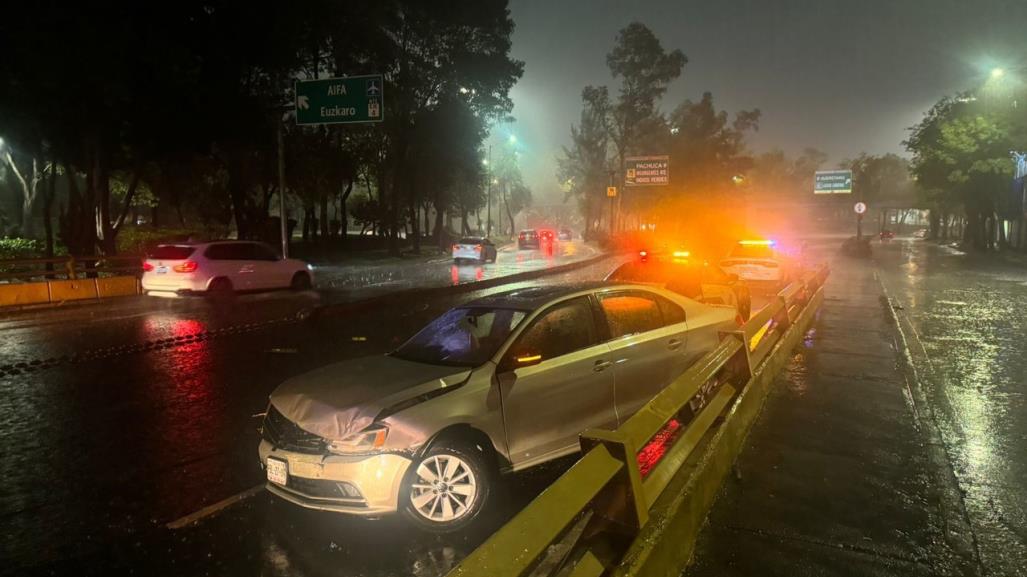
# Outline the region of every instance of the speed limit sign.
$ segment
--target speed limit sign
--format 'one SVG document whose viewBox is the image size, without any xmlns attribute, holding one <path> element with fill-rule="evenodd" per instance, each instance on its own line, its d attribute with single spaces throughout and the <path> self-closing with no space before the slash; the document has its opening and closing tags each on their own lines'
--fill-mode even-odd
<svg viewBox="0 0 1027 577">
<path fill-rule="evenodd" d="M 856 214 L 861 215 L 865 213 L 867 209 L 866 203 L 862 202 L 857 202 L 854 206 L 854 210 Z"/>
</svg>

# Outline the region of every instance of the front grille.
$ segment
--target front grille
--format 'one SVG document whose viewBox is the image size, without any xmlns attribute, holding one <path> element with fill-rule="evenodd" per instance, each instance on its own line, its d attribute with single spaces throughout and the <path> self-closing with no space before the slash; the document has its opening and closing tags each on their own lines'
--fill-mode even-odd
<svg viewBox="0 0 1027 577">
<path fill-rule="evenodd" d="M 273 406 L 269 407 L 262 426 L 262 437 L 277 448 L 295 452 L 311 454 L 324 454 L 327 446 L 327 441 L 321 437 L 306 431 L 287 419 Z"/>
</svg>

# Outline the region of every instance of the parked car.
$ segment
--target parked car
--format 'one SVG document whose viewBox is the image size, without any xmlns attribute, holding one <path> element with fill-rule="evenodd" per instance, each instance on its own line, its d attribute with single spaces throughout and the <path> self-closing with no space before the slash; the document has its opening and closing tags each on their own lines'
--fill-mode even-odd
<svg viewBox="0 0 1027 577">
<path fill-rule="evenodd" d="M 639 283 L 656 284 L 681 295 L 708 304 L 728 305 L 734 307 L 742 320 L 747 320 L 751 312 L 751 294 L 748 286 L 735 275 L 726 273 L 718 265 L 706 263 L 699 259 L 689 258 L 689 251 L 677 250 L 667 254 L 651 254 L 646 250 L 642 250 L 638 257 L 619 266 L 606 276 L 606 280 L 625 283 Z"/>
<path fill-rule="evenodd" d="M 540 245 L 540 237 L 538 231 L 531 229 L 520 230 L 518 237 L 518 249 L 525 249 L 530 248 L 537 249 Z"/>
<path fill-rule="evenodd" d="M 885 241 L 894 239 L 895 235 L 893 231 L 885 229 L 880 232 L 879 235 L 880 240 Z"/>
<path fill-rule="evenodd" d="M 495 245 L 488 238 L 480 237 L 464 237 L 452 246 L 452 255 L 453 259 L 456 264 L 461 264 L 466 261 L 472 261 L 480 263 L 491 262 L 495 262 L 497 257 L 497 250 Z"/>
<path fill-rule="evenodd" d="M 558 233 L 558 239 L 561 241 L 569 241 L 573 240 L 573 235 L 572 231 L 568 228 L 561 228 Z"/>
<path fill-rule="evenodd" d="M 258 451 L 270 493 L 302 507 L 370 517 L 399 512 L 410 522 L 432 532 L 451 532 L 467 526 L 487 507 L 494 493 L 497 473 L 520 471 L 579 451 L 578 435 L 589 427 L 615 428 L 719 342 L 718 332 L 737 328 L 734 308 L 703 304 L 656 286 L 609 283 L 520 288 L 476 300 L 445 312 L 392 353 L 334 363 L 285 382 L 271 394 Z"/>
<path fill-rule="evenodd" d="M 720 261 L 719 265 L 724 272 L 736 275 L 741 279 L 749 283 L 757 283 L 770 285 L 777 287 L 786 284 L 792 276 L 794 265 L 789 257 L 776 249 L 776 243 L 772 240 L 741 240 L 731 249 L 727 257 Z"/>
<path fill-rule="evenodd" d="M 283 259 L 269 246 L 263 243 L 248 241 L 215 241 L 217 242 L 163 244 L 156 247 L 143 262 L 142 288 L 145 294 L 156 296 L 180 296 L 192 294 L 227 294 L 237 291 L 251 291 L 287 288 L 303 291 L 313 286 L 313 270 L 305 262 L 294 259 Z"/>
</svg>

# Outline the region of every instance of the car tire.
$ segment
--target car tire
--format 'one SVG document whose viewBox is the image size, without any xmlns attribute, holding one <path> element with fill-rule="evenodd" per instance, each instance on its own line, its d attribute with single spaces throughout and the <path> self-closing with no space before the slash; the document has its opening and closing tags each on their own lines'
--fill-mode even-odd
<svg viewBox="0 0 1027 577">
<path fill-rule="evenodd" d="M 290 289 L 296 291 L 301 291 L 310 290 L 312 286 L 310 275 L 302 271 L 294 274 L 291 280 Z"/>
<path fill-rule="evenodd" d="M 752 305 L 751 294 L 747 288 L 736 289 L 737 309 L 738 313 L 745 322 L 750 318 Z"/>
<path fill-rule="evenodd" d="M 231 297 L 234 293 L 234 287 L 229 279 L 223 277 L 219 277 L 212 280 L 209 285 L 206 293 L 212 298 L 218 299 L 222 298 Z"/>
<path fill-rule="evenodd" d="M 457 441 L 443 441 L 433 446 L 411 464 L 401 488 L 399 499 L 400 509 L 405 519 L 412 525 L 429 533 L 442 534 L 452 533 L 466 528 L 472 524 L 488 506 L 496 476 L 490 460 L 483 450 L 473 444 Z"/>
</svg>

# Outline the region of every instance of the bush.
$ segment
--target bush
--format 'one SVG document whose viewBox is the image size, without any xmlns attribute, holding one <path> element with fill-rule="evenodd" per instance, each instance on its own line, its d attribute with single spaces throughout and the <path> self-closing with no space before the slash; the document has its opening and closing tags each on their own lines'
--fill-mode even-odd
<svg viewBox="0 0 1027 577">
<path fill-rule="evenodd" d="M 162 228 L 136 227 L 132 226 L 121 230 L 117 237 L 118 250 L 119 254 L 145 254 L 158 244 L 169 242 L 182 242 L 192 239 L 196 241 L 213 237 L 201 229 L 177 228 Z"/>
<path fill-rule="evenodd" d="M 42 258 L 44 255 L 44 243 L 38 239 L 14 238 L 0 238 L 0 260 L 13 259 L 21 259 Z"/>
</svg>

